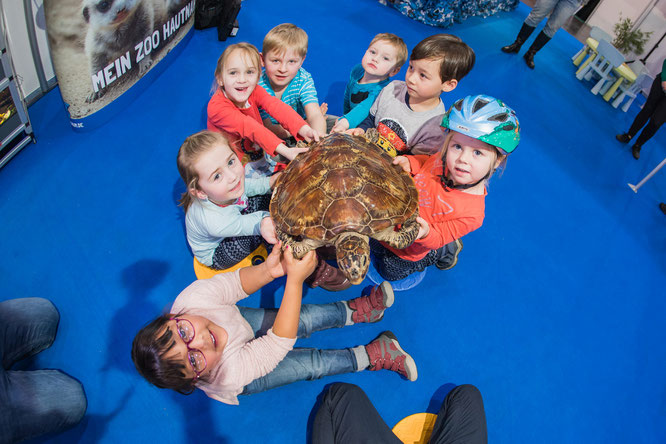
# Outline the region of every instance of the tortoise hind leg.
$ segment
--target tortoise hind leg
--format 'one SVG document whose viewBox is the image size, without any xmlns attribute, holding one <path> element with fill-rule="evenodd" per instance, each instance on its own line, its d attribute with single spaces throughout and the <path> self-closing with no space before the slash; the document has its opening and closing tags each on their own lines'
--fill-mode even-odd
<svg viewBox="0 0 666 444">
<path fill-rule="evenodd" d="M 418 211 L 402 224 L 401 230 L 395 231 L 392 226 L 372 236 L 377 240 L 384 242 L 396 249 L 402 249 L 407 247 L 415 241 L 419 231 L 420 226 L 416 219 L 418 215 Z"/>
</svg>

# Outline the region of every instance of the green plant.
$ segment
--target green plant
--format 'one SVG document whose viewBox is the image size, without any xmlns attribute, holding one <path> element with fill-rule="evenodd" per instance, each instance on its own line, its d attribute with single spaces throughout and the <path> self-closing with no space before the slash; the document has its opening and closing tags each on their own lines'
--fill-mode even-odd
<svg viewBox="0 0 666 444">
<path fill-rule="evenodd" d="M 614 30 L 615 38 L 612 43 L 620 52 L 626 55 L 632 52 L 637 55 L 641 55 L 643 53 L 645 44 L 651 36 L 652 32 L 643 32 L 638 29 L 631 29 L 635 26 L 630 18 L 622 18 L 621 13 L 618 21 L 614 26 Z"/>
</svg>

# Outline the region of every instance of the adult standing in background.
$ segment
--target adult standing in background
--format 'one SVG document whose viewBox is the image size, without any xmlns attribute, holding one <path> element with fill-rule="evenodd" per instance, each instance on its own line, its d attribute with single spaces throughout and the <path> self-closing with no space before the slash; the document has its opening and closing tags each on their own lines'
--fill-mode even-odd
<svg viewBox="0 0 666 444">
<path fill-rule="evenodd" d="M 543 30 L 539 33 L 530 47 L 524 55 L 525 62 L 529 68 L 534 69 L 534 56 L 554 35 L 566 22 L 587 0 L 536 0 L 536 3 L 532 10 L 525 20 L 515 40 L 512 44 L 502 47 L 501 50 L 506 53 L 518 53 L 522 45 L 529 37 L 540 22 L 547 16 L 549 16 L 548 20 Z"/>
<path fill-rule="evenodd" d="M 43 370 L 25 371 L 11 370 L 12 366 L 18 361 L 34 355 L 51 346 L 54 341 L 60 317 L 58 311 L 50 301 L 42 298 L 22 298 L 0 302 L 0 443 L 16 442 L 50 433 L 57 433 L 75 425 L 82 419 L 87 408 L 87 398 L 80 382 L 58 370 Z M 79 359 L 74 352 L 69 362 L 73 365 L 77 365 Z"/>
<path fill-rule="evenodd" d="M 635 118 L 628 132 L 623 134 L 616 135 L 616 139 L 623 143 L 627 143 L 643 128 L 639 136 L 632 147 L 632 154 L 635 159 L 639 159 L 642 145 L 652 137 L 666 120 L 666 58 L 662 66 L 661 74 L 656 76 L 651 88 L 645 104 L 642 109 Z"/>
</svg>

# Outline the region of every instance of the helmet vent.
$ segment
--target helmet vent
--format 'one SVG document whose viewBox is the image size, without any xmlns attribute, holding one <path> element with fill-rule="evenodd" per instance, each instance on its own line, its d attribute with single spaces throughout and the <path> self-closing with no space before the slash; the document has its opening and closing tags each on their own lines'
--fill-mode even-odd
<svg viewBox="0 0 666 444">
<path fill-rule="evenodd" d="M 489 121 L 503 122 L 507 121 L 509 117 L 507 113 L 498 113 L 500 114 L 496 114 L 491 117 L 488 118 Z"/>
<path fill-rule="evenodd" d="M 473 110 L 472 108 L 472 113 L 476 113 L 477 111 L 485 106 L 490 102 L 484 99 L 477 99 L 474 103 Z"/>
<path fill-rule="evenodd" d="M 463 110 L 462 109 L 463 99 L 459 99 L 459 100 L 455 102 L 453 106 L 459 111 Z"/>
</svg>

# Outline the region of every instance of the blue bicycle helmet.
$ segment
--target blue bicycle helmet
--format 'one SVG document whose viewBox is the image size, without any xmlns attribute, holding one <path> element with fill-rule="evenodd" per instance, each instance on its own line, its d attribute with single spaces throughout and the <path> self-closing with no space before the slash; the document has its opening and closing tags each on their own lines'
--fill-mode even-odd
<svg viewBox="0 0 666 444">
<path fill-rule="evenodd" d="M 520 141 L 520 126 L 515 112 L 500 100 L 486 95 L 477 95 L 466 97 L 455 102 L 443 117 L 441 126 L 461 133 L 499 148 L 505 155 L 514 151 Z"/>
</svg>

